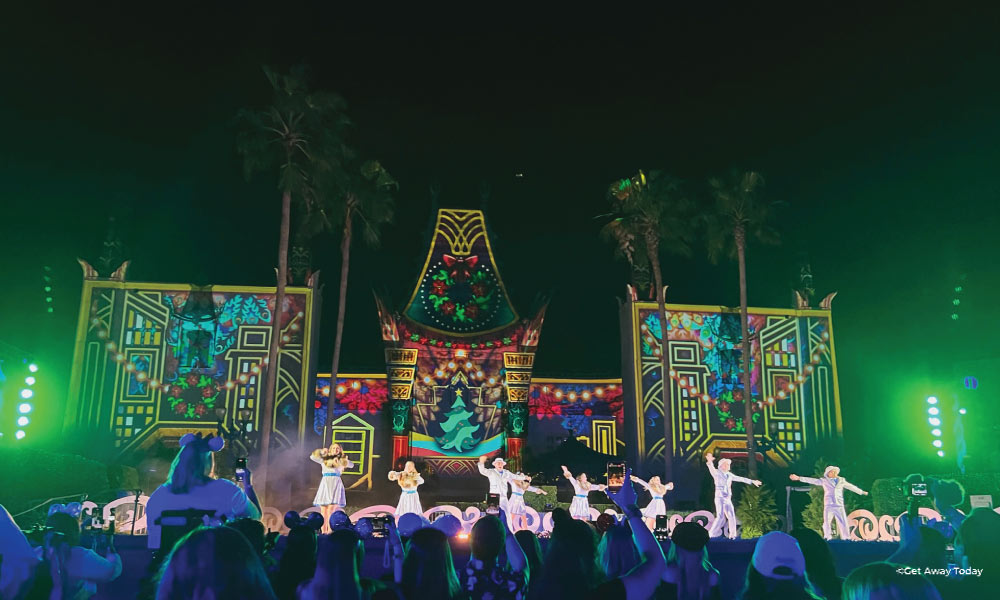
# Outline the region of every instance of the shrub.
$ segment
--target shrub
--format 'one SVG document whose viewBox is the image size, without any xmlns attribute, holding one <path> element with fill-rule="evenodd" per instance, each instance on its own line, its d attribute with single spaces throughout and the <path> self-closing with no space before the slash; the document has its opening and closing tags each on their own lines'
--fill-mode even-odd
<svg viewBox="0 0 1000 600">
<path fill-rule="evenodd" d="M 759 537 L 765 533 L 774 530 L 779 521 L 777 513 L 774 493 L 767 487 L 746 486 L 743 490 L 736 509 L 736 515 L 742 526 L 741 537 L 746 539 Z"/>
</svg>

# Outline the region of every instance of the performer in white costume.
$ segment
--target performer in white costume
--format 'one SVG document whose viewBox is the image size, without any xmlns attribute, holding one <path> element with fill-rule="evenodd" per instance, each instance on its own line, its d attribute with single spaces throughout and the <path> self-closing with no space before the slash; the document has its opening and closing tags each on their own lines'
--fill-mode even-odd
<svg viewBox="0 0 1000 600">
<path fill-rule="evenodd" d="M 630 480 L 639 484 L 651 494 L 652 498 L 650 502 L 642 512 L 643 518 L 648 527 L 652 530 L 655 528 L 655 521 L 657 516 L 662 515 L 666 515 L 666 508 L 664 497 L 666 492 L 673 489 L 674 485 L 671 481 L 664 485 L 659 476 L 652 477 L 648 483 L 645 481 L 633 475 Z"/>
<path fill-rule="evenodd" d="M 843 495 L 845 488 L 859 495 L 867 495 L 867 492 L 850 483 L 846 479 L 839 477 L 840 471 L 838 466 L 829 466 L 825 468 L 823 478 L 816 478 L 804 477 L 793 474 L 789 476 L 791 480 L 805 483 L 816 486 L 822 486 L 824 491 L 823 529 L 825 539 L 832 540 L 832 530 L 830 522 L 832 517 L 836 522 L 839 536 L 842 540 L 849 540 L 848 524 Z"/>
<path fill-rule="evenodd" d="M 725 519 L 727 526 L 727 538 L 736 539 L 736 520 L 731 487 L 733 481 L 759 486 L 763 483 L 758 480 L 753 480 L 730 473 L 731 459 L 721 459 L 717 469 L 714 463 L 714 456 L 710 453 L 706 455 L 707 465 L 714 480 L 716 517 L 710 531 L 710 537 L 718 537 L 722 532 L 723 523 Z"/>
<path fill-rule="evenodd" d="M 403 515 L 411 513 L 423 516 L 422 508 L 417 490 L 418 486 L 423 484 L 424 480 L 416 469 L 413 461 L 406 461 L 403 471 L 390 471 L 388 477 L 390 481 L 396 481 L 402 489 L 395 513 L 397 519 Z"/>
<path fill-rule="evenodd" d="M 566 466 L 562 466 L 563 474 L 570 482 L 574 489 L 574 497 L 571 503 L 569 513 L 575 519 L 590 521 L 591 517 L 588 496 L 589 492 L 594 490 L 599 491 L 604 491 L 607 486 L 600 484 L 592 484 L 588 481 L 585 473 L 581 473 L 575 478 Z"/>
<path fill-rule="evenodd" d="M 490 483 L 489 493 L 494 494 L 499 494 L 500 498 L 499 508 L 506 512 L 508 508 L 508 503 L 509 483 L 513 480 L 524 479 L 525 476 L 513 473 L 505 469 L 506 461 L 499 457 L 495 458 L 492 463 L 494 468 L 486 468 L 485 464 L 487 456 L 480 456 L 478 466 L 479 473 L 488 478 Z"/>
<path fill-rule="evenodd" d="M 511 495 L 508 504 L 507 514 L 511 517 L 512 523 L 512 529 L 516 531 L 527 527 L 526 507 L 524 497 L 525 492 L 538 493 L 536 494 L 547 495 L 547 492 L 539 488 L 530 485 L 531 478 L 518 472 L 524 479 L 511 479 Z"/>
<path fill-rule="evenodd" d="M 344 470 L 354 467 L 354 463 L 344 455 L 342 447 L 335 442 L 328 448 L 316 449 L 309 458 L 322 466 L 322 477 L 313 504 L 320 507 L 324 519 L 323 533 L 331 533 L 329 520 L 332 514 L 346 505 L 346 498 L 345 489 L 341 476 Z"/>
</svg>

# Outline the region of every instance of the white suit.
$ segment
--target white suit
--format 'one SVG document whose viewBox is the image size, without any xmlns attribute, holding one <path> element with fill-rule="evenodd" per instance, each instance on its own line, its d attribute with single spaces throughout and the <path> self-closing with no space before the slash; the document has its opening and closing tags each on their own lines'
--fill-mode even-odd
<svg viewBox="0 0 1000 600">
<path fill-rule="evenodd" d="M 484 464 L 480 462 L 478 468 L 480 474 L 488 478 L 490 483 L 489 493 L 494 494 L 499 494 L 500 498 L 499 507 L 506 512 L 508 507 L 508 498 L 510 483 L 511 480 L 524 480 L 525 476 L 516 474 L 506 469 L 490 468 L 486 468 Z"/>
<path fill-rule="evenodd" d="M 812 478 L 799 476 L 798 481 L 812 485 L 824 487 L 824 495 L 823 527 L 824 537 L 828 540 L 833 539 L 830 522 L 832 517 L 837 523 L 839 537 L 844 540 L 849 540 L 849 533 L 843 495 L 845 488 L 857 494 L 862 495 L 863 491 L 842 477 L 832 477 Z"/>
<path fill-rule="evenodd" d="M 715 467 L 713 462 L 706 463 L 715 482 L 715 499 L 716 518 L 710 530 L 710 537 L 718 537 L 722 531 L 723 521 L 726 521 L 728 531 L 727 537 L 733 540 L 736 536 L 736 522 L 735 511 L 732 499 L 732 491 L 731 486 L 733 481 L 749 484 L 754 484 L 753 480 L 736 475 L 728 471 L 724 471 Z"/>
</svg>

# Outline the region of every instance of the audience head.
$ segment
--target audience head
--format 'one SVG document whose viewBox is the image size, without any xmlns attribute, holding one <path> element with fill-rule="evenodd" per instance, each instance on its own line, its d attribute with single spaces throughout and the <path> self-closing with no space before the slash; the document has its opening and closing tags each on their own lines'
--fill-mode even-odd
<svg viewBox="0 0 1000 600">
<path fill-rule="evenodd" d="M 529 568 L 529 573 L 533 580 L 540 577 L 542 562 L 542 552 L 540 543 L 535 533 L 527 529 L 523 529 L 515 533 L 515 538 L 524 552 L 526 556 Z"/>
<path fill-rule="evenodd" d="M 263 555 L 265 542 L 266 531 L 262 522 L 256 519 L 242 518 L 227 523 L 226 526 L 240 532 L 247 540 L 256 554 Z"/>
<path fill-rule="evenodd" d="M 865 565 L 854 570 L 849 574 L 844 583 L 842 595 L 843 600 L 941 600 L 941 596 L 933 584 L 921 574 L 899 572 L 900 565 L 883 562 L 876 562 Z"/>
<path fill-rule="evenodd" d="M 472 526 L 470 541 L 472 556 L 488 565 L 494 564 L 504 546 L 506 538 L 506 530 L 500 519 L 495 516 L 490 515 L 481 518 Z"/>
<path fill-rule="evenodd" d="M 160 600 L 185 600 L 195 598 L 211 598 L 215 600 L 236 600 L 246 598 L 274 599 L 275 597 L 260 560 L 241 533 L 226 527 L 196 529 L 181 539 L 168 556 L 160 572 L 156 598 Z"/>
<path fill-rule="evenodd" d="M 773 599 L 778 600 L 809 599 L 818 598 L 806 575 L 805 559 L 801 550 L 794 538 L 783 532 L 770 532 L 758 539 L 747 573 L 744 589 L 741 598 L 745 600 Z"/>
<path fill-rule="evenodd" d="M 337 510 L 330 515 L 329 523 L 332 530 L 353 529 L 354 526 L 346 512 L 342 510 Z"/>
<path fill-rule="evenodd" d="M 795 538 L 804 556 L 806 572 L 811 582 L 821 589 L 827 597 L 839 597 L 839 592 L 841 581 L 836 572 L 834 556 L 826 540 L 817 532 L 808 528 L 797 528 L 791 532 L 791 536 Z"/>
<path fill-rule="evenodd" d="M 401 586 L 404 597 L 408 600 L 417 600 L 423 598 L 440 598 L 445 600 L 457 597 L 460 592 L 460 587 L 454 566 L 448 538 L 443 532 L 432 528 L 424 528 L 415 532 L 408 541 L 405 554 Z"/>
<path fill-rule="evenodd" d="M 965 492 L 964 488 L 958 481 L 947 479 L 930 479 L 930 491 L 933 497 L 935 509 L 942 514 L 946 509 L 956 507 L 964 502 Z"/>
<path fill-rule="evenodd" d="M 360 580 L 360 569 L 364 556 L 364 547 L 360 537 L 353 530 L 341 529 L 319 539 L 316 566 L 311 580 L 303 582 L 299 587 L 297 597 L 301 600 L 316 598 L 335 598 L 345 600 L 360 599 L 362 595 Z"/>
<path fill-rule="evenodd" d="M 626 522 L 612 527 L 607 530 L 600 542 L 598 549 L 599 560 L 606 576 L 610 579 L 623 576 L 640 563 L 640 556 L 633 540 L 631 530 Z"/>
<path fill-rule="evenodd" d="M 916 556 L 912 560 L 912 564 L 924 568 L 945 568 L 947 565 L 947 549 L 948 541 L 942 533 L 931 527 L 922 525 L 919 529 L 920 541 Z"/>
<path fill-rule="evenodd" d="M 63 512 L 54 512 L 46 519 L 46 526 L 49 527 L 62 534 L 64 542 L 70 546 L 78 546 L 81 534 L 79 521 L 71 515 Z"/>
<path fill-rule="evenodd" d="M 401 537 L 407 538 L 411 536 L 419 530 L 429 525 L 428 521 L 420 515 L 415 513 L 408 513 L 401 516 L 397 522 L 397 529 Z"/>
<path fill-rule="evenodd" d="M 322 525 L 322 517 L 318 524 L 307 519 L 302 519 L 300 524 L 291 526 L 285 541 L 285 549 L 281 556 L 274 580 L 275 591 L 279 598 L 294 598 L 296 590 L 300 583 L 314 576 L 317 562 L 317 531 Z M 289 520 L 286 515 L 286 525 Z"/>
<path fill-rule="evenodd" d="M 460 520 L 452 514 L 444 514 L 436 519 L 430 526 L 441 531 L 448 537 L 451 538 L 457 536 L 462 530 L 462 525 Z"/>
<path fill-rule="evenodd" d="M 181 447 L 173 461 L 165 484 L 173 494 L 186 494 L 195 488 L 205 484 L 210 481 L 214 464 L 213 453 L 222 449 L 225 441 L 220 437 L 203 437 L 201 433 L 197 434 L 188 433 L 180 438 L 179 443 Z"/>
<path fill-rule="evenodd" d="M 972 510 L 962 523 L 959 534 L 958 543 L 962 547 L 962 552 L 968 559 L 970 568 L 983 568 L 983 578 L 996 579 L 1000 573 L 1000 555 L 996 550 L 997 542 L 1000 538 L 1000 515 L 988 508 L 980 507 Z"/>
<path fill-rule="evenodd" d="M 700 561 L 705 566 L 709 565 L 708 559 L 707 546 L 709 539 L 709 532 L 698 523 L 685 521 L 677 524 L 671 534 L 671 542 L 667 559 L 668 564 L 686 564 L 690 561 Z"/>
<path fill-rule="evenodd" d="M 595 530 L 586 522 L 573 519 L 562 509 L 556 509 L 553 513 L 554 526 L 545 555 L 542 576 L 537 585 L 532 579 L 532 598 L 570 598 L 585 597 L 601 579 L 600 568 L 597 561 L 597 538 Z"/>
</svg>

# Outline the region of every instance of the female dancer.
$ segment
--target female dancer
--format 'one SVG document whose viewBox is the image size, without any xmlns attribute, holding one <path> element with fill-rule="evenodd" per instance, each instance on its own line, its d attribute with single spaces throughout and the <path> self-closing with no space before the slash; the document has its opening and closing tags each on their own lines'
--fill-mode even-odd
<svg viewBox="0 0 1000 600">
<path fill-rule="evenodd" d="M 395 513 L 397 519 L 405 514 L 411 513 L 423 516 L 422 508 L 417 491 L 417 487 L 423 484 L 424 480 L 416 469 L 413 461 L 406 461 L 403 471 L 390 471 L 388 477 L 390 481 L 396 481 L 402 489 Z"/>
<path fill-rule="evenodd" d="M 322 479 L 319 485 L 314 501 L 314 505 L 319 506 L 324 519 L 322 532 L 327 534 L 332 532 L 329 521 L 332 514 L 346 505 L 346 499 L 345 488 L 341 478 L 343 470 L 355 467 L 353 462 L 344 455 L 342 447 L 336 443 L 332 443 L 330 447 L 315 450 L 309 458 L 322 466 Z"/>
<path fill-rule="evenodd" d="M 633 475 L 630 480 L 639 484 L 651 494 L 652 498 L 650 502 L 643 510 L 643 518 L 650 530 L 655 529 L 655 520 L 658 515 L 666 515 L 666 506 L 663 498 L 666 492 L 673 489 L 673 483 L 662 484 L 659 476 L 654 476 L 647 482 Z"/>
<path fill-rule="evenodd" d="M 570 482 L 574 488 L 575 494 L 570 507 L 570 514 L 573 518 L 587 521 L 591 521 L 590 509 L 588 499 L 589 492 L 593 490 L 602 491 L 606 489 L 605 485 L 589 483 L 585 473 L 580 473 L 575 479 L 566 466 L 562 466 L 563 474 Z"/>
<path fill-rule="evenodd" d="M 544 490 L 530 485 L 531 477 L 518 473 L 524 479 L 512 479 L 511 482 L 512 489 L 510 498 L 508 502 L 507 514 L 511 516 L 512 520 L 512 528 L 514 532 L 527 527 L 526 508 L 524 498 L 524 492 L 530 492 L 544 495 L 548 495 Z"/>
</svg>

